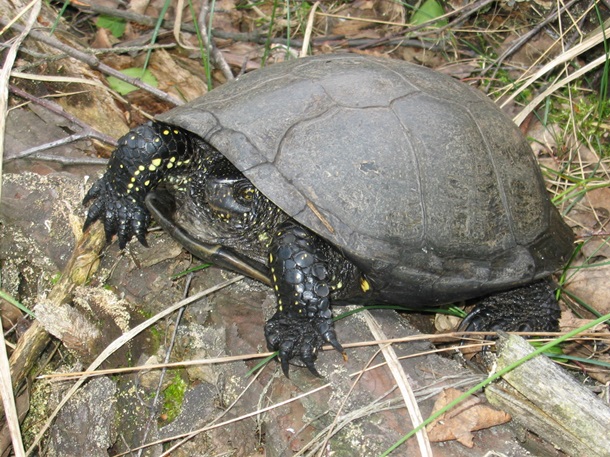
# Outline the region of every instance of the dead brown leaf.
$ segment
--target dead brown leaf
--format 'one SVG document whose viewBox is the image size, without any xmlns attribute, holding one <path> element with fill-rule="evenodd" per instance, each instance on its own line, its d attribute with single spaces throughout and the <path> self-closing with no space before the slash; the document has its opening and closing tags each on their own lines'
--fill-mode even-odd
<svg viewBox="0 0 610 457">
<path fill-rule="evenodd" d="M 603 363 L 610 364 L 610 354 L 607 349 L 607 344 L 598 345 L 589 340 L 582 339 L 571 342 L 562 348 L 562 352 L 567 355 L 584 359 L 592 360 Z M 589 364 L 585 362 L 578 363 L 587 375 L 603 384 L 610 382 L 610 370 L 601 366 Z M 561 324 L 566 319 L 574 319 L 575 322 L 580 321 L 580 325 L 588 321 L 574 318 L 569 311 L 565 319 L 563 314 Z M 590 330 L 596 332 L 608 332 L 608 325 L 600 325 Z M 572 325 L 570 322 L 568 325 Z"/>
<path fill-rule="evenodd" d="M 610 265 L 600 265 L 598 266 L 579 269 L 568 281 L 565 288 L 572 294 L 576 296 L 603 315 L 604 314 L 610 313 Z"/>
<path fill-rule="evenodd" d="M 150 70 L 159 82 L 159 87 L 177 98 L 187 101 L 192 100 L 206 93 L 206 85 L 204 81 L 188 68 L 184 68 L 174 56 L 164 50 L 157 50 L 152 55 L 150 62 Z M 201 66 L 198 72 L 199 76 L 204 74 L 203 68 Z"/>
<path fill-rule="evenodd" d="M 516 63 L 524 67 L 530 67 L 541 61 L 546 62 L 561 52 L 560 42 L 546 32 L 541 32 L 529 40 L 511 57 L 510 61 Z M 504 50 L 510 48 L 515 41 L 522 37 L 517 34 L 507 37 L 501 48 Z M 517 75 L 520 76 L 520 69 Z"/>
<path fill-rule="evenodd" d="M 589 323 L 593 319 L 588 319 L 578 318 L 571 310 L 567 310 L 562 312 L 559 324 L 562 332 L 568 332 L 585 325 Z M 608 331 L 608 324 L 598 324 L 598 325 L 588 330 L 589 333 L 604 332 Z"/>
<path fill-rule="evenodd" d="M 434 321 L 434 325 L 436 330 L 441 333 L 453 331 L 458 327 L 462 319 L 456 316 L 449 315 L 445 314 L 439 314 L 441 313 L 435 315 Z"/>
<path fill-rule="evenodd" d="M 94 40 L 91 44 L 91 48 L 98 49 L 111 48 L 113 44 L 113 41 L 110 34 L 107 29 L 100 28 L 96 31 Z"/>
<path fill-rule="evenodd" d="M 473 396 L 461 403 L 456 407 L 444 414 L 438 419 L 427 427 L 428 436 L 431 442 L 456 440 L 467 447 L 472 448 L 474 445 L 472 432 L 505 423 L 512 419 L 507 413 L 497 410 L 485 403 L 477 397 Z M 438 411 L 461 395 L 463 392 L 452 388 L 444 390 L 436 401 L 434 407 L 434 411 Z"/>
<path fill-rule="evenodd" d="M 3 299 L 0 299 L 0 315 L 3 329 L 7 330 L 14 326 L 17 322 L 24 314 L 15 306 Z"/>
</svg>

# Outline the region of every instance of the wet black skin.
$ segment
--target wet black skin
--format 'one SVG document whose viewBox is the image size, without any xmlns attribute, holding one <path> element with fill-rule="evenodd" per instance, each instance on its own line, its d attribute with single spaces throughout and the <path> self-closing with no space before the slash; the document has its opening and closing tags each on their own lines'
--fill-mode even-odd
<svg viewBox="0 0 610 457">
<path fill-rule="evenodd" d="M 342 353 L 332 322 L 331 298 L 343 297 L 358 290 L 360 277 L 355 267 L 327 243 L 289 218 L 266 198 L 222 155 L 202 141 L 182 130 L 159 123 L 149 123 L 135 129 L 119 140 L 119 146 L 111 158 L 105 175 L 95 183 L 85 197 L 85 203 L 93 200 L 85 224 L 85 229 L 95 220 L 102 219 L 108 241 L 117 233 L 121 249 L 134 236 L 144 245 L 151 212 L 160 225 L 196 256 L 224 268 L 250 276 L 273 287 L 277 298 L 277 311 L 264 328 L 269 350 L 278 351 L 283 371 L 288 375 L 290 361 L 305 365 L 316 376 L 315 362 L 319 348 L 326 342 Z M 188 204 L 183 212 L 190 213 L 186 218 L 197 221 L 197 239 L 172 218 L 177 200 L 186 200 Z M 203 230 L 206 240 L 201 240 Z"/>
<path fill-rule="evenodd" d="M 343 353 L 332 323 L 331 303 L 355 297 L 359 301 L 370 286 L 359 270 L 327 242 L 291 219 L 263 195 L 221 154 L 201 139 L 184 130 L 158 122 L 151 122 L 136 128 L 120 139 L 103 177 L 94 184 L 85 197 L 84 203 L 92 201 L 85 223 L 85 229 L 96 220 L 102 220 L 108 241 L 116 234 L 122 249 L 134 235 L 143 245 L 152 214 L 159 224 L 195 256 L 224 268 L 246 275 L 273 287 L 277 298 L 276 314 L 264 325 L 268 349 L 278 352 L 283 372 L 288 375 L 289 363 L 306 366 L 313 374 L 318 374 L 314 364 L 320 347 L 326 342 Z M 548 282 L 543 281 L 488 297 L 462 323 L 462 330 L 557 330 L 559 307 Z M 174 220 L 175 205 L 182 206 L 182 220 Z"/>
</svg>

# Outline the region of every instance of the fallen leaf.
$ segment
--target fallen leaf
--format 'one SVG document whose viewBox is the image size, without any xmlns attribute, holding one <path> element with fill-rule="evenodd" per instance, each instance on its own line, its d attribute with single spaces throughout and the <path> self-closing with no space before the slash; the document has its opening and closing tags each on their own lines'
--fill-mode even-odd
<svg viewBox="0 0 610 457">
<path fill-rule="evenodd" d="M 590 265 L 579 269 L 576 263 L 571 270 L 576 272 L 569 277 L 565 288 L 571 293 L 603 315 L 604 314 L 610 313 L 610 265 L 598 264 L 600 265 Z"/>
<path fill-rule="evenodd" d="M 566 333 L 575 329 L 583 326 L 591 322 L 594 319 L 587 319 L 579 318 L 570 310 L 562 312 L 559 324 L 561 331 Z M 601 323 L 587 330 L 588 333 L 605 332 L 609 331 L 608 324 Z"/>
<path fill-rule="evenodd" d="M 512 419 L 507 413 L 497 410 L 485 403 L 477 397 L 472 396 L 444 414 L 434 422 L 427 427 L 427 430 L 430 441 L 434 442 L 456 440 L 465 446 L 471 448 L 474 446 L 472 432 L 508 422 Z M 444 390 L 436 401 L 434 407 L 434 411 L 438 411 L 464 393 L 454 388 L 449 388 Z"/>
<path fill-rule="evenodd" d="M 462 319 L 456 316 L 449 315 L 445 314 L 439 314 L 441 313 L 435 315 L 434 322 L 435 329 L 439 332 L 445 332 L 454 331 L 458 327 L 462 320 Z"/>
</svg>

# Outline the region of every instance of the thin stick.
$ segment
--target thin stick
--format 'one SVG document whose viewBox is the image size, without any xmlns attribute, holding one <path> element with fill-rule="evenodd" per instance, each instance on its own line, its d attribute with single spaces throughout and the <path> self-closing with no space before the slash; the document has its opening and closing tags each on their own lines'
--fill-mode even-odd
<svg viewBox="0 0 610 457">
<path fill-rule="evenodd" d="M 217 285 L 207 289 L 175 304 L 169 307 L 125 333 L 108 345 L 102 352 L 89 366 L 86 371 L 93 371 L 98 367 L 113 353 L 137 335 L 156 322 L 177 310 L 201 298 L 219 290 L 243 279 L 243 276 L 238 276 L 230 280 L 225 281 Z M 78 389 L 79 389 L 90 376 L 83 375 L 68 391 L 40 429 L 26 455 L 30 455 L 39 445 L 40 441 L 61 409 Z"/>
<path fill-rule="evenodd" d="M 177 106 L 184 104 L 184 102 L 162 91 L 143 82 L 141 79 L 129 77 L 119 71 L 112 68 L 105 64 L 101 63 L 97 57 L 82 51 L 76 49 L 62 42 L 57 39 L 42 32 L 33 30 L 29 33 L 30 37 L 35 39 L 63 52 L 69 56 L 85 63 L 94 69 L 140 88 L 154 95 L 160 99 L 170 104 Z M 23 31 L 23 27 L 17 24 L 13 24 L 11 28 L 19 32 Z M 0 23 L 5 23 L 4 19 L 0 18 Z"/>
<path fill-rule="evenodd" d="M 22 29 L 20 34 L 14 41 L 7 52 L 2 69 L 0 71 L 0 199 L 2 184 L 1 180 L 4 149 L 4 134 L 6 126 L 6 117 L 8 98 L 8 84 L 10 73 L 16 58 L 19 47 L 30 32 L 36 21 L 41 9 L 41 0 L 33 0 L 30 4 L 25 7 L 25 11 L 32 8 L 26 24 Z M 6 349 L 3 332 L 0 332 L 0 372 L 0 391 L 7 423 L 9 428 L 14 453 L 16 457 L 24 457 L 25 453 L 22 440 L 19 419 L 16 406 L 12 384 L 10 365 Z"/>
</svg>

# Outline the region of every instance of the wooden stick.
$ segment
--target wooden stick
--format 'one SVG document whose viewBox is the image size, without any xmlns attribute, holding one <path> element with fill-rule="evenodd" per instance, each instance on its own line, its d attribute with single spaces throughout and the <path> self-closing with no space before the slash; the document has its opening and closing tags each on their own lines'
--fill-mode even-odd
<svg viewBox="0 0 610 457">
<path fill-rule="evenodd" d="M 503 378 L 505 382 L 486 388 L 486 395 L 490 403 L 510 413 L 515 420 L 525 427 L 564 451 L 569 455 L 595 457 L 607 457 L 610 444 L 608 429 L 610 422 L 610 407 L 568 373 L 545 356 L 538 356 L 506 374 Z M 533 348 L 523 338 L 513 335 L 502 334 L 498 343 L 498 352 L 497 369 L 499 370 L 533 352 Z"/>
<path fill-rule="evenodd" d="M 59 304 L 65 302 L 70 299 L 72 292 L 76 286 L 85 284 L 98 267 L 100 253 L 105 244 L 105 238 L 102 224 L 96 223 L 85 233 L 81 236 L 63 273 L 61 278 L 48 295 L 49 301 Z M 36 320 L 20 339 L 10 359 L 10 367 L 13 386 L 15 390 L 22 383 L 42 352 L 50 341 L 50 336 L 38 322 Z"/>
</svg>

